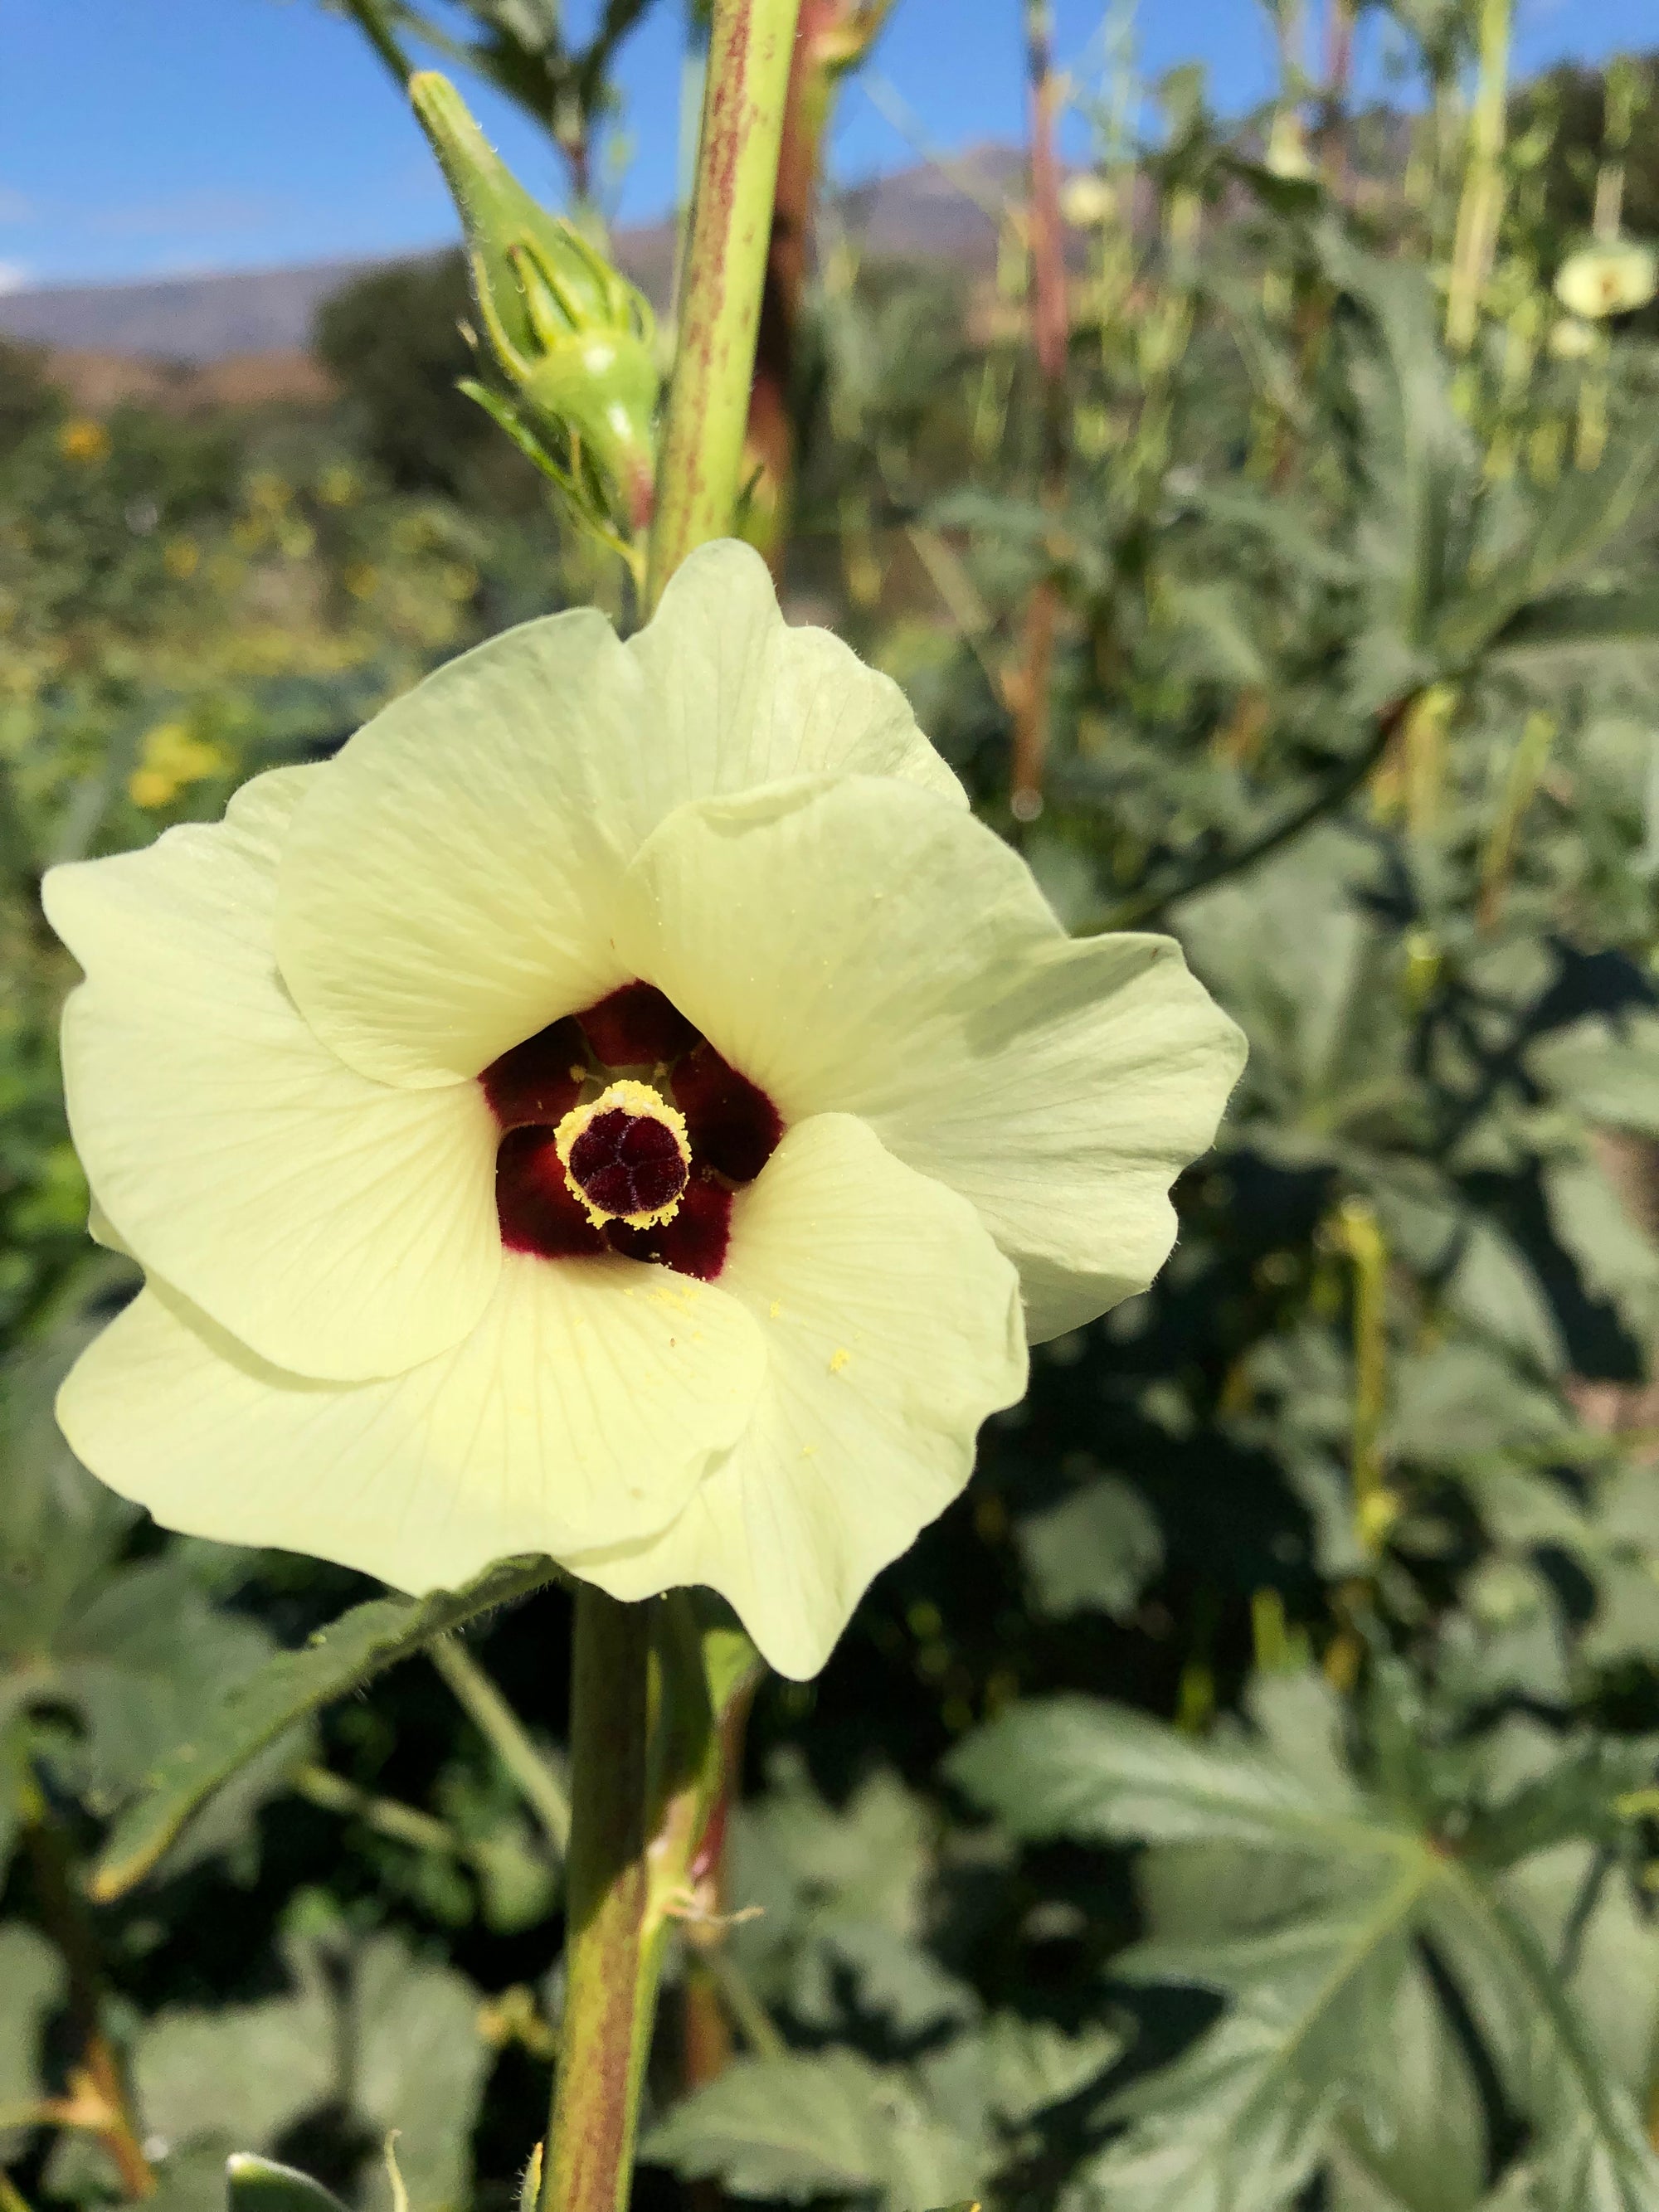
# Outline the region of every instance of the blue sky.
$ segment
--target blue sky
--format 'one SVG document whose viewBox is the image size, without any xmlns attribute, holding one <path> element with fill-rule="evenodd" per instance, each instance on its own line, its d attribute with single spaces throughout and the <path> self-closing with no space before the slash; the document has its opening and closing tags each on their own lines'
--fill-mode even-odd
<svg viewBox="0 0 1659 2212">
<path fill-rule="evenodd" d="M 453 217 L 422 143 L 358 34 L 316 0 L 0 0 L 0 283 L 100 282 L 416 249 L 453 235 Z M 843 100 L 832 147 L 834 172 L 849 180 L 914 161 L 914 136 L 945 149 L 1019 137 L 1022 114 L 1019 0 L 899 0 L 875 66 L 915 119 L 908 137 L 856 82 Z M 684 0 L 659 0 L 623 61 L 629 165 L 616 184 L 621 220 L 653 217 L 673 201 L 676 174 Z M 1209 65 L 1213 95 L 1224 107 L 1248 107 L 1267 88 L 1270 46 L 1259 0 L 1142 0 L 1137 32 L 1139 66 L 1146 76 L 1193 58 Z M 1517 61 L 1522 70 L 1659 42 L 1654 0 L 1519 0 Z M 532 187 L 556 198 L 561 180 L 535 132 L 498 106 L 478 100 L 488 125 Z M 1061 60 L 1097 70 L 1104 0 L 1055 0 Z M 574 22 L 592 17 L 597 0 L 570 0 Z"/>
</svg>

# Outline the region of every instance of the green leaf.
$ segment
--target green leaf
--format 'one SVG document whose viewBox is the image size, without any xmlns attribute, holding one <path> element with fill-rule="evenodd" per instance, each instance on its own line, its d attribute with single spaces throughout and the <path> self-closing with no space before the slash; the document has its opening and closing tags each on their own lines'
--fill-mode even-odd
<svg viewBox="0 0 1659 2212">
<path fill-rule="evenodd" d="M 1098 2080 L 1123 2053 L 1124 2038 L 1103 2023 L 1092 2022 L 1073 2037 L 1048 2022 L 1000 2012 L 975 2030 L 922 2058 L 915 2071 L 933 2110 L 965 2139 L 984 2136 L 989 2161 L 995 2126 L 1021 2129 L 1049 2107 L 1074 2097 Z"/>
<path fill-rule="evenodd" d="M 1352 336 L 1348 379 L 1360 427 L 1358 460 L 1365 495 L 1355 534 L 1356 548 L 1369 570 L 1370 635 L 1360 638 L 1355 655 L 1361 697 L 1375 707 L 1436 672 L 1424 655 L 1437 615 L 1463 580 L 1478 477 L 1478 456 L 1469 429 L 1452 403 L 1448 360 L 1438 337 L 1439 305 L 1423 268 L 1358 252 L 1329 222 L 1316 231 L 1316 246 L 1333 280 L 1364 313 L 1365 328 Z"/>
<path fill-rule="evenodd" d="M 41 2030 L 62 2000 L 66 1979 L 63 1962 L 52 1945 L 29 1926 L 14 1921 L 0 1926 L 0 2154 L 13 2142 L 8 2115 L 19 2115 L 44 2093 L 38 2061 Z"/>
<path fill-rule="evenodd" d="M 550 1562 L 536 1557 L 501 1562 L 457 1593 L 436 1593 L 425 1598 L 387 1597 L 358 1606 L 318 1635 L 304 1650 L 282 1654 L 226 1699 L 198 1739 L 179 1745 L 150 1780 L 149 1794 L 120 1819 L 98 1863 L 91 1884 L 94 1895 L 104 1900 L 121 1895 L 149 1872 L 189 1820 L 223 1783 L 298 1722 L 417 1650 L 434 1637 L 545 1584 L 556 1572 Z"/>
<path fill-rule="evenodd" d="M 949 1778 L 1023 1838 L 1069 1836 L 1081 1840 L 1226 1841 L 1261 1849 L 1391 1854 L 1414 1842 L 1409 1832 L 1374 1820 L 1354 1788 L 1340 1776 L 1316 1782 L 1245 1742 L 1217 1747 L 1200 1742 L 1129 1710 L 1069 1696 L 1018 1705 L 971 1736 L 945 1763 Z"/>
<path fill-rule="evenodd" d="M 1555 1747 L 1544 1771 L 1528 1778 L 1500 1802 L 1476 1814 L 1463 1844 L 1464 1854 L 1472 1863 L 1500 1869 L 1570 1839 L 1586 1838 L 1609 1844 L 1618 1841 L 1628 1824 L 1619 1801 L 1651 1783 L 1659 1747 L 1653 1740 L 1582 1737 Z"/>
<path fill-rule="evenodd" d="M 1424 1971 L 1414 1963 L 1401 1978 L 1391 2014 L 1359 2061 L 1366 2077 L 1358 2094 L 1341 2111 L 1327 2168 L 1328 2176 L 1362 2172 L 1373 2188 L 1410 2212 L 1470 2212 L 1485 2197 L 1487 2164 L 1487 2120 L 1469 2062 Z"/>
<path fill-rule="evenodd" d="M 836 2049 L 817 2054 L 738 2062 L 716 2081 L 678 2106 L 646 2138 L 641 2155 L 690 2179 L 716 2177 L 730 2194 L 802 2203 L 823 2197 L 878 2197 L 896 2212 L 923 2203 L 975 2194 L 979 2184 L 975 2151 L 937 2126 L 900 2069 L 878 2068 L 850 2050 Z"/>
<path fill-rule="evenodd" d="M 1484 2040 L 1498 2064 L 1507 2094 L 1537 2131 L 1534 2157 L 1540 2200 L 1554 2212 L 1650 2212 L 1659 2197 L 1659 2171 L 1630 2093 L 1618 2080 L 1528 1914 L 1511 1897 L 1454 1869 L 1436 1894 L 1429 1924 L 1468 2000 Z"/>
<path fill-rule="evenodd" d="M 1159 1570 L 1164 1551 L 1158 1521 L 1138 1492 L 1113 1476 L 1103 1477 L 1044 1513 L 1027 1516 L 1016 1526 L 1016 1540 L 1040 1613 L 1059 1618 L 1095 1608 L 1121 1620 L 1133 1612 L 1144 1589 Z"/>
<path fill-rule="evenodd" d="M 1182 2058 L 1124 2092 L 1109 2109 L 1127 2129 L 1086 2170 L 1088 2197 L 1115 2212 L 1268 2212 L 1296 2194 L 1319 2164 L 1338 2113 L 1365 2081 L 1374 2052 L 1387 2045 L 1413 1959 L 1412 1938 L 1428 1889 L 1439 1878 L 1433 1857 L 1425 1850 L 1407 1862 L 1376 1863 L 1335 1887 L 1322 1904 L 1274 1929 L 1234 1939 L 1142 1948 L 1115 1965 L 1132 1978 L 1188 1982 L 1229 1996 L 1229 2010 Z"/>
<path fill-rule="evenodd" d="M 933 1822 L 924 1803 L 886 1771 L 867 1776 L 842 1809 L 832 1809 L 819 1796 L 797 1753 L 775 1757 L 769 1790 L 734 1814 L 728 1864 L 732 1894 L 737 1904 L 759 1911 L 732 1930 L 733 1954 L 763 1998 L 817 2032 L 844 2025 L 850 1982 L 855 2013 L 878 2016 L 902 2035 L 977 2014 L 979 2001 L 923 1947 L 927 1881 L 933 1863 Z"/>
<path fill-rule="evenodd" d="M 1631 1334 L 1639 1341 L 1650 1337 L 1659 1317 L 1659 1250 L 1633 1212 L 1628 1197 L 1617 1188 L 1601 1160 L 1587 1151 L 1583 1155 L 1553 1158 L 1542 1168 L 1541 1177 L 1553 1233 L 1576 1264 L 1585 1288 L 1592 1297 L 1609 1300 Z"/>
<path fill-rule="evenodd" d="M 1524 607 L 1504 625 L 1486 650 L 1487 659 L 1527 665 L 1531 660 L 1583 654 L 1598 658 L 1620 649 L 1646 656 L 1659 653 L 1659 584 L 1644 583 L 1635 587 L 1567 592 L 1543 598 Z"/>
<path fill-rule="evenodd" d="M 1568 471 L 1546 495 L 1509 489 L 1506 496 L 1489 503 L 1495 526 L 1484 532 L 1475 580 L 1447 605 L 1437 627 L 1437 641 L 1447 662 L 1458 666 L 1510 635 L 1524 638 L 1536 605 L 1540 629 L 1547 629 L 1553 617 L 1571 626 L 1573 609 L 1584 605 L 1594 594 L 1565 587 L 1579 584 L 1590 566 L 1645 504 L 1659 470 L 1659 441 L 1647 432 L 1617 441 L 1597 469 Z M 1614 617 L 1620 623 L 1642 622 L 1639 606 Z M 1648 599 L 1648 589 L 1638 586 L 1638 599 Z"/>
<path fill-rule="evenodd" d="M 1492 1220 L 1472 1218 L 1463 1237 L 1460 1258 L 1443 1293 L 1449 1308 L 1476 1331 L 1528 1360 L 1536 1370 L 1550 1376 L 1559 1372 L 1565 1355 L 1553 1314 L 1537 1277 L 1517 1247 Z"/>
<path fill-rule="evenodd" d="M 298 2118 L 328 2102 L 335 2087 L 335 2006 L 321 1964 L 310 1947 L 290 1944 L 285 1959 L 293 1984 L 287 1992 L 250 2004 L 213 2008 L 170 2007 L 153 2016 L 137 2041 L 131 2063 L 135 2092 L 147 2132 L 172 2148 L 204 2137 L 230 2144 L 269 2146 Z"/>
<path fill-rule="evenodd" d="M 372 1938 L 356 1956 L 349 2016 L 356 2038 L 351 2085 L 355 2107 L 376 2140 L 396 2130 L 396 2157 L 413 2203 L 422 2212 L 458 2212 L 469 2202 L 471 2174 L 471 2142 L 483 2088 L 495 2057 L 478 2031 L 479 1992 L 454 1968 L 416 1956 L 403 1935 L 389 1932 Z M 377 2174 L 370 2195 L 390 2212 L 385 2175 Z"/>
<path fill-rule="evenodd" d="M 338 2200 L 310 2177 L 292 2167 L 247 2153 L 234 2154 L 226 2163 L 226 2185 L 228 2212 L 346 2212 Z"/>
<path fill-rule="evenodd" d="M 198 1570 L 195 1549 L 175 1542 L 160 1555 L 130 1563 L 122 1557 L 137 1510 L 84 1472 L 65 1445 L 52 1413 L 56 1388 L 90 1331 L 78 1318 L 7 1364 L 0 1377 L 0 1460 L 5 1467 L 6 1510 L 0 1524 L 0 1864 L 16 1814 L 17 1763 L 35 1714 L 66 1708 L 76 1725 L 33 1746 L 59 1789 L 79 1795 L 94 1812 L 105 1815 L 131 1799 L 147 1773 L 179 1742 L 212 1723 L 229 1690 L 251 1676 L 272 1654 L 271 1638 L 252 1620 L 216 1606 Z M 251 1784 L 198 1839 L 198 1856 L 236 1844 L 275 1778 L 269 1771 L 249 1776 Z"/>
<path fill-rule="evenodd" d="M 1575 1424 L 1556 1395 L 1520 1372 L 1515 1362 L 1494 1346 L 1461 1339 L 1401 1358 L 1394 1370 L 1394 1406 L 1387 1425 L 1384 1445 L 1390 1455 L 1438 1470 L 1508 1453 L 1520 1453 L 1571 1437 Z"/>
<path fill-rule="evenodd" d="M 1528 1073 L 1549 1093 L 1576 1109 L 1590 1122 L 1659 1137 L 1659 1014 L 1639 1010 L 1626 1016 L 1615 1027 L 1601 1016 L 1591 1016 L 1534 1042 L 1525 1056 Z"/>
</svg>

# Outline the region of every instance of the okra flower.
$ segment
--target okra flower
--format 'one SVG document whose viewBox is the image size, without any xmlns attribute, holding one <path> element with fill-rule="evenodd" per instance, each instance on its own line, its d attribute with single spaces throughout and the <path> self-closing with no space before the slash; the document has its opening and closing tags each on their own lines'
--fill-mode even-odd
<svg viewBox="0 0 1659 2212">
<path fill-rule="evenodd" d="M 724 543 L 688 561 L 649 626 L 625 645 L 592 610 L 532 622 L 465 655 L 385 710 L 326 765 L 276 770 L 246 786 L 218 825 L 176 828 L 147 850 L 54 870 L 47 911 L 87 972 L 64 1022 L 70 1114 L 103 1236 L 141 1260 L 146 1286 L 82 1355 L 59 1400 L 63 1427 L 88 1467 L 174 1528 L 328 1557 L 413 1592 L 457 1585 L 499 1556 L 541 1552 L 624 1599 L 696 1583 L 723 1591 L 775 1666 L 801 1677 L 820 1667 L 865 1587 L 966 1484 L 981 1421 L 1023 1392 L 1028 1341 L 1073 1328 L 1147 1283 L 1171 1244 L 1170 1178 L 1209 1142 L 1243 1046 L 1166 939 L 1067 939 L 1018 858 L 975 820 L 896 688 L 825 633 L 785 628 L 757 556 Z"/>
<path fill-rule="evenodd" d="M 1555 280 L 1555 295 L 1573 316 L 1592 322 L 1633 312 L 1649 304 L 1659 289 L 1659 258 L 1650 246 L 1627 238 L 1595 241 L 1574 252 L 1562 263 Z"/>
</svg>

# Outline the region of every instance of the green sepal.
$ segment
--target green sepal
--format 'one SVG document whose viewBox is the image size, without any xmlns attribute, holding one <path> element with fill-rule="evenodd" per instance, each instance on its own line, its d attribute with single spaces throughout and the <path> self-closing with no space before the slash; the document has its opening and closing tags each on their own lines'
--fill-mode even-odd
<svg viewBox="0 0 1659 2212">
<path fill-rule="evenodd" d="M 313 2179 L 299 2170 L 253 2154 L 234 2154 L 227 2160 L 226 2184 L 228 2212 L 346 2212 L 339 2199 Z"/>
<path fill-rule="evenodd" d="M 491 353 L 520 395 L 521 415 L 536 438 L 580 440 L 597 464 L 608 494 L 608 520 L 629 535 L 648 523 L 654 497 L 655 446 L 653 422 L 661 385 L 654 353 L 654 319 L 648 303 L 574 224 L 544 208 L 522 188 L 490 146 L 453 85 L 438 72 L 419 72 L 410 80 L 410 98 L 446 177 L 462 220 L 474 293 Z"/>
</svg>

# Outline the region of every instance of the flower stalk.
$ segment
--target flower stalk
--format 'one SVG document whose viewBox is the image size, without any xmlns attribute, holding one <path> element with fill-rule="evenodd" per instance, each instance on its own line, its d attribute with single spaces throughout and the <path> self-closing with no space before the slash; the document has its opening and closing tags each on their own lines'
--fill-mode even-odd
<svg viewBox="0 0 1659 2212">
<path fill-rule="evenodd" d="M 663 1953 L 672 1926 L 708 1922 L 708 1870 L 718 1855 L 726 1803 L 744 1714 L 763 1668 L 754 1646 L 739 1629 L 703 1624 L 696 1601 L 683 1592 L 639 1603 L 621 1603 L 587 1584 L 577 1585 L 571 1708 L 573 1826 L 567 1869 L 567 1993 L 547 2150 L 542 2163 L 538 2212 L 625 2212 L 631 2179 L 641 2089 L 649 2051 Z"/>
<path fill-rule="evenodd" d="M 571 1712 L 573 1820 L 567 1870 L 567 1995 L 547 2152 L 543 2162 L 542 2212 L 622 2212 L 629 2199 L 640 2090 L 655 2002 L 657 1961 L 647 1927 L 650 1886 L 646 1835 L 651 1604 L 623 1604 L 585 1583 L 576 1592 Z"/>
<path fill-rule="evenodd" d="M 863 60 L 890 10 L 892 0 L 800 0 L 781 137 L 776 187 L 762 302 L 746 440 L 750 469 L 757 471 L 749 533 L 779 575 L 787 546 L 796 461 L 793 397 L 799 322 L 809 270 L 813 220 L 822 170 L 824 141 L 840 86 L 848 71 Z"/>
<path fill-rule="evenodd" d="M 1468 159 L 1459 208 L 1449 289 L 1445 331 L 1448 345 L 1457 354 L 1468 354 L 1476 338 L 1482 295 L 1490 274 L 1503 212 L 1504 191 L 1503 161 L 1505 137 L 1512 0 L 1481 0 L 1479 84 L 1470 129 Z"/>
<path fill-rule="evenodd" d="M 70 2087 L 90 2130 L 99 2137 L 111 2158 L 125 2199 L 137 2203 L 155 2195 L 158 2183 L 142 2146 L 118 2058 L 104 2024 L 104 1976 L 98 1941 L 63 1831 L 54 1820 L 40 1787 L 31 1781 L 26 1787 L 23 1838 L 30 1863 L 40 1915 L 64 1962 L 68 1982 L 67 2009 L 78 2056 Z"/>
<path fill-rule="evenodd" d="M 658 499 L 650 540 L 645 612 L 653 611 L 674 570 L 695 547 L 729 532 L 737 505 L 781 136 L 799 0 L 714 0 L 675 365 L 660 447 Z"/>
<path fill-rule="evenodd" d="M 1024 14 L 1028 75 L 1031 337 L 1042 391 L 1042 501 L 1052 514 L 1063 501 L 1068 423 L 1066 376 L 1069 321 L 1055 138 L 1060 88 L 1053 64 L 1053 23 L 1050 0 L 1026 0 Z M 1017 823 L 1026 823 L 1040 815 L 1048 734 L 1050 678 L 1059 610 L 1059 589 L 1051 568 L 1035 582 L 1026 609 L 1021 665 L 1009 686 L 1014 720 L 1010 804 Z M 1051 562 L 1056 550 L 1052 536 L 1044 550 Z"/>
<path fill-rule="evenodd" d="M 623 1604 L 584 1584 L 577 1589 L 573 1672 L 566 2007 L 540 2196 L 540 2212 L 623 2212 L 629 2196 L 641 2086 L 650 2044 L 663 1942 L 693 1879 L 696 1853 L 723 1776 L 718 1698 L 696 1640 L 665 1634 L 652 1686 L 653 1604 Z M 646 613 L 689 552 L 729 531 L 737 501 L 799 0 L 715 0 L 675 363 L 659 452 L 657 504 L 649 540 Z"/>
</svg>

